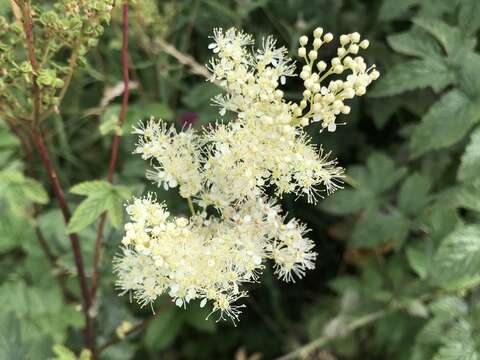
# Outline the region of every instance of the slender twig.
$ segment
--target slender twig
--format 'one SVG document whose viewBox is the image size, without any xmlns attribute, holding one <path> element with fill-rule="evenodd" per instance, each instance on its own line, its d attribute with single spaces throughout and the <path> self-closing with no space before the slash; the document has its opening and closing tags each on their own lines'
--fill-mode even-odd
<svg viewBox="0 0 480 360">
<path fill-rule="evenodd" d="M 123 340 L 123 339 L 141 331 L 145 329 L 152 320 L 167 307 L 172 303 L 167 301 L 159 305 L 151 315 L 131 328 L 122 335 L 125 335 L 121 338 L 116 336 L 106 341 L 103 345 L 98 347 L 98 348 L 94 354 L 94 358 L 98 358 L 101 353 L 106 349 L 111 346 Z"/>
<path fill-rule="evenodd" d="M 123 16 L 122 41 L 121 59 L 122 65 L 123 81 L 124 87 L 122 99 L 122 103 L 117 125 L 121 127 L 125 119 L 126 113 L 128 107 L 129 91 L 129 65 L 128 42 L 128 3 L 124 2 L 122 10 Z M 101 252 L 104 229 L 106 221 L 106 213 L 103 213 L 99 222 L 95 244 L 92 281 L 91 294 L 92 292 L 92 300 L 95 296 L 98 285 L 98 280 L 100 276 Z M 120 134 L 115 134 L 112 142 L 110 162 L 108 170 L 107 181 L 112 182 L 117 162 L 120 139 Z"/>
<path fill-rule="evenodd" d="M 211 79 L 211 75 L 208 69 L 204 66 L 198 63 L 194 58 L 189 55 L 183 53 L 178 50 L 172 45 L 168 43 L 164 40 L 160 38 L 155 40 L 157 45 L 166 53 L 173 57 L 180 63 L 189 67 L 191 73 L 201 76 L 207 79 Z"/>
<path fill-rule="evenodd" d="M 52 107 L 41 114 L 39 120 L 42 121 L 46 119 L 56 111 L 58 107 L 62 102 L 67 92 L 74 74 L 77 61 L 79 55 L 80 43 L 80 39 L 73 48 L 72 53 L 69 59 L 69 66 L 67 74 L 63 80 L 64 84 L 58 96 L 57 101 L 57 106 Z"/>
<path fill-rule="evenodd" d="M 357 329 L 365 326 L 374 322 L 390 313 L 394 309 L 387 309 L 368 314 L 360 318 L 354 320 L 346 326 L 342 330 L 341 334 L 334 333 L 325 335 L 285 355 L 281 357 L 277 358 L 277 360 L 283 360 L 304 359 L 309 355 L 315 350 L 325 345 L 336 338 L 340 336 L 345 336 L 349 334 Z"/>
<path fill-rule="evenodd" d="M 91 301 L 90 292 L 88 286 L 86 274 L 84 268 L 83 259 L 78 236 L 74 233 L 70 233 L 69 236 L 76 266 L 84 305 L 83 308 L 86 324 L 85 325 L 85 346 L 89 349 L 93 349 L 92 326 L 92 320 L 89 312 L 91 305 Z M 67 224 L 72 216 L 65 198 L 63 190 L 50 157 L 44 141 L 43 135 L 40 129 L 34 129 L 32 132 L 32 137 L 38 151 L 43 164 L 47 172 L 54 194 L 57 199 L 65 221 Z"/>
<path fill-rule="evenodd" d="M 187 198 L 188 206 L 190 211 L 193 216 L 196 214 L 193 204 L 191 197 L 189 197 Z"/>
</svg>

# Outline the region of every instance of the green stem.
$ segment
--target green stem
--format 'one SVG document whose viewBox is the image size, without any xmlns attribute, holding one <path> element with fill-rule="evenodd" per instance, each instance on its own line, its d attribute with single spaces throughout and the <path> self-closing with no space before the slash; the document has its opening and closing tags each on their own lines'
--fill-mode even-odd
<svg viewBox="0 0 480 360">
<path fill-rule="evenodd" d="M 188 205 L 192 215 L 195 215 L 196 214 L 193 204 L 191 197 L 188 197 L 187 199 Z"/>
</svg>

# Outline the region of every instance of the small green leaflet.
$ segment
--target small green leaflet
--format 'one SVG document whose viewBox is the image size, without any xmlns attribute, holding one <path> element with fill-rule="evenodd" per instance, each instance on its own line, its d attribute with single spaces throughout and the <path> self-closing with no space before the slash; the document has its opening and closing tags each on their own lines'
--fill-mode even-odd
<svg viewBox="0 0 480 360">
<path fill-rule="evenodd" d="M 104 212 L 106 211 L 111 224 L 115 227 L 120 227 L 122 220 L 122 210 L 123 202 L 131 196 L 130 191 L 125 186 L 113 185 L 107 181 L 98 180 L 96 181 L 89 181 L 78 184 L 71 188 L 69 192 L 79 195 L 83 195 L 87 197 L 76 209 L 67 227 L 67 233 L 78 232 L 92 223 Z"/>
</svg>

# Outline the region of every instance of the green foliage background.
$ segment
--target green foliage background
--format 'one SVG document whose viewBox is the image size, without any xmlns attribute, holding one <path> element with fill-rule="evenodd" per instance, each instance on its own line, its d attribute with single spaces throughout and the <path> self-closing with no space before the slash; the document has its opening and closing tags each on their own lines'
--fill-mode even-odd
<svg viewBox="0 0 480 360">
<path fill-rule="evenodd" d="M 383 76 L 366 96 L 353 102 L 351 113 L 334 134 L 319 133 L 319 128 L 312 128 L 312 137 L 336 155 L 348 173 L 346 188 L 314 206 L 288 196 L 281 201 L 286 212 L 308 223 L 319 254 L 316 269 L 294 285 L 278 282 L 267 268 L 260 284 L 252 284 L 247 307 L 238 326 L 204 320 L 206 313 L 194 304 L 186 310 L 167 306 L 141 331 L 105 349 L 101 359 L 264 359 L 272 359 L 318 339 L 328 339 L 322 349 L 311 352 L 310 359 L 480 359 L 480 72 L 480 2 L 476 0 L 207 0 L 150 1 L 140 0 L 130 3 L 130 59 L 132 80 L 139 84 L 132 92 L 124 128 L 115 128 L 120 106 L 119 96 L 100 106 L 99 99 L 121 81 L 120 53 L 121 17 L 118 8 L 96 47 L 85 58 L 84 65 L 76 72 L 61 107 L 61 115 L 53 114 L 43 125 L 51 152 L 70 205 L 76 212 L 66 228 L 40 162 L 29 162 L 18 141 L 2 120 L 0 135 L 0 359 L 75 359 L 82 348 L 81 330 L 83 325 L 76 274 L 67 233 L 79 230 L 87 266 L 90 270 L 98 215 L 108 212 L 99 294 L 95 308 L 97 346 L 116 336 L 116 329 L 124 320 L 135 324 L 151 316 L 150 308 L 140 309 L 114 290 L 111 260 L 121 240 L 122 204 L 132 193 L 138 195 L 150 188 L 144 179 L 145 163 L 131 153 L 135 139 L 129 129 L 140 119 L 154 115 L 179 124 L 186 113 L 195 112 L 197 128 L 218 116 L 208 99 L 219 90 L 166 53 L 161 45 L 164 40 L 203 64 L 211 57 L 207 47 L 212 28 L 237 26 L 259 38 L 272 33 L 295 54 L 298 37 L 319 25 L 337 35 L 357 31 L 370 40 L 371 46 L 364 54 L 369 63 L 376 63 Z M 119 164 L 113 186 L 105 181 L 113 132 L 122 133 Z M 55 255 L 54 271 L 34 236 L 39 227 Z M 159 191 L 174 212 L 185 213 L 189 210 L 178 196 Z M 299 80 L 292 80 L 285 90 L 290 99 L 298 98 Z M 9 1 L 1 0 L 0 13 L 8 19 L 13 20 Z M 64 283 L 71 297 L 63 300 L 57 277 Z M 332 46 L 320 55 L 328 59 L 334 55 Z M 50 1 L 36 1 L 37 6 L 50 7 Z M 359 319 L 363 326 L 352 327 Z"/>
</svg>

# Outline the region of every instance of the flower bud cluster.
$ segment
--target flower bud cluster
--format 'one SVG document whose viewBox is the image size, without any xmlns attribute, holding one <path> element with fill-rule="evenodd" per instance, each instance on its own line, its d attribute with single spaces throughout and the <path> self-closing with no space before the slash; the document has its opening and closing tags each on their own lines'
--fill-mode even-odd
<svg viewBox="0 0 480 360">
<path fill-rule="evenodd" d="M 40 91 L 40 111 L 45 112 L 56 107 L 59 100 L 59 96 L 77 64 L 85 61 L 84 56 L 91 47 L 95 46 L 104 29 L 103 25 L 109 22 L 115 0 L 57 0 L 53 6 L 40 4 L 36 5 L 30 4 L 26 9 L 30 11 L 34 36 L 32 45 L 38 65 L 37 73 L 33 76 L 34 71 L 27 53 L 25 30 L 22 26 L 20 19 L 9 21 L 0 16 L 0 115 L 10 118 L 21 119 L 28 119 L 31 115 L 33 106 L 31 94 L 32 81 L 35 78 Z M 60 51 L 70 53 L 66 61 L 64 56 L 59 56 Z"/>
<path fill-rule="evenodd" d="M 305 35 L 300 38 L 299 42 L 298 55 L 303 58 L 306 64 L 299 75 L 304 82 L 305 89 L 303 93 L 303 100 L 294 109 L 294 113 L 298 118 L 299 124 L 307 124 L 311 122 L 322 122 L 322 127 L 331 132 L 336 130 L 336 119 L 339 114 L 347 114 L 351 111 L 345 101 L 365 94 L 368 86 L 375 80 L 379 79 L 379 72 L 375 69 L 375 65 L 368 67 L 362 57 L 357 55 L 361 49 L 368 49 L 369 41 L 361 38 L 360 34 L 356 32 L 340 36 L 340 46 L 337 50 L 337 56 L 331 59 L 329 64 L 322 60 L 318 61 L 318 50 L 323 45 L 329 43 L 333 40 L 333 35 L 329 33 L 323 34 L 323 29 L 318 28 L 313 31 L 312 49 L 307 53 L 307 46 L 310 39 Z M 330 80 L 328 84 L 322 84 L 329 76 L 336 76 L 335 80 Z M 347 72 L 349 73 L 344 80 L 337 77 Z"/>
<path fill-rule="evenodd" d="M 324 192 L 331 193 L 341 186 L 343 170 L 310 140 L 304 129 L 307 124 L 320 118 L 330 131 L 336 120 L 328 114 L 349 113 L 343 102 L 352 91 L 359 94 L 376 76 L 373 70 L 368 70 L 362 58 L 352 58 L 347 55 L 358 51 L 357 47 L 367 47 L 368 43 L 355 34 L 341 37 L 342 50 L 330 69 L 321 64 L 319 74 L 312 71 L 319 47 L 333 40 L 334 36 L 319 29 L 314 30 L 313 51 L 300 50 L 308 64 L 300 73 L 308 92 L 299 104 L 286 101 L 280 87 L 295 71 L 284 47 L 277 47 L 273 37 L 265 38 L 260 49 L 252 50 L 253 40 L 251 36 L 235 29 L 216 29 L 209 47 L 216 56 L 209 64 L 213 79 L 224 89 L 224 94 L 213 99 L 223 117 L 227 111 L 234 113 L 234 121 L 219 123 L 197 132 L 189 128 L 181 132 L 161 121 L 152 120 L 136 129 L 139 139 L 134 152 L 152 162 L 152 169 L 147 172 L 147 178 L 167 190 L 178 186 L 180 195 L 188 200 L 192 214 L 190 218 L 170 216 L 165 204 L 158 203 L 152 195 L 134 201 L 126 207 L 131 221 L 126 224 L 122 255 L 116 259 L 115 268 L 118 286 L 125 292 L 130 292 L 143 305 L 151 303 L 162 294 L 169 294 L 178 307 L 198 298 L 202 307 L 209 303 L 213 312 L 219 312 L 220 318 L 229 317 L 236 322 L 242 306 L 234 302 L 248 295 L 242 288 L 244 283 L 257 281 L 268 259 L 273 261 L 275 273 L 282 280 L 291 281 L 304 276 L 307 270 L 313 269 L 316 256 L 313 242 L 306 237 L 307 228 L 295 219 L 286 220 L 275 200 L 269 198 L 266 189 L 274 189 L 276 197 L 290 192 L 306 197 L 309 202 L 315 202 Z M 345 81 L 334 80 L 326 87 L 320 86 L 320 78 L 331 72 L 339 73 L 352 71 Z M 309 39 L 304 35 L 300 39 L 301 48 L 306 49 Z"/>
</svg>

